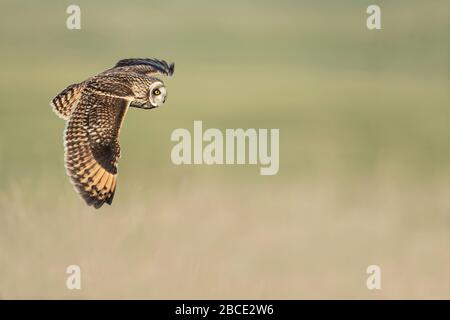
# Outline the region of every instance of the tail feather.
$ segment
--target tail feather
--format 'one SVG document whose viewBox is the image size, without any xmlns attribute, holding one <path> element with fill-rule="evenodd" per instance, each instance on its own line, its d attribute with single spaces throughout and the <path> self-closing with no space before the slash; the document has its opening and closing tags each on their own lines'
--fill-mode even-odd
<svg viewBox="0 0 450 320">
<path fill-rule="evenodd" d="M 84 87 L 84 83 L 79 83 L 77 84 L 73 84 L 67 87 L 52 100 L 50 104 L 53 108 L 54 112 L 60 117 L 65 120 L 69 119 L 70 116 L 74 109 Z"/>
</svg>

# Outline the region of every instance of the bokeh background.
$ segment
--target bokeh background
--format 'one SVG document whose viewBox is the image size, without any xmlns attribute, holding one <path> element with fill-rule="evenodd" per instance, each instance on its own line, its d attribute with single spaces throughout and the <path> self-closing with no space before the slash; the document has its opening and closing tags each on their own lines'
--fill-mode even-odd
<svg viewBox="0 0 450 320">
<path fill-rule="evenodd" d="M 307 298 L 450 298 L 450 138 L 449 53 L 450 5 L 449 1 L 375 1 L 382 9 L 382 31 L 369 31 L 366 27 L 366 9 L 373 1 L 121 1 L 8 1 L 1 2 L 0 39 L 0 298 L 173 298 L 278 298 L 296 299 Z M 122 155 L 118 187 L 113 205 L 97 210 L 87 207 L 74 192 L 64 171 L 62 135 L 65 123 L 54 115 L 48 102 L 66 86 L 109 68 L 119 59 L 131 57 L 159 57 L 177 63 L 174 77 L 166 80 L 170 97 L 163 108 L 150 111 L 133 109 L 128 112 L 121 134 Z M 280 170 L 277 176 L 260 176 L 258 166 L 175 166 L 170 159 L 170 133 L 178 127 L 192 130 L 193 120 L 202 120 L 205 128 L 280 128 Z M 382 290 L 369 291 L 366 287 L 366 266 L 378 264 L 382 271 Z M 82 271 L 82 290 L 66 290 L 66 266 L 78 264 Z M 81 7 L 81 30 L 66 30 L 67 6 L 75 3 Z"/>
</svg>

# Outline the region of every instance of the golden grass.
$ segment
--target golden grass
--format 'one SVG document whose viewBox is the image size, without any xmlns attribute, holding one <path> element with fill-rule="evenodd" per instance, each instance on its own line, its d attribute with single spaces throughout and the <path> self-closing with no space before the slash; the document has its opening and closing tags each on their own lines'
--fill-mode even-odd
<svg viewBox="0 0 450 320">
<path fill-rule="evenodd" d="M 423 185 L 377 176 L 351 181 L 325 178 L 273 186 L 270 182 L 259 184 L 223 185 L 207 179 L 182 181 L 176 186 L 161 185 L 119 193 L 113 206 L 100 211 L 88 208 L 66 189 L 55 196 L 43 188 L 30 195 L 24 193 L 19 185 L 13 186 L 0 198 L 0 224 L 2 228 L 0 235 L 0 296 L 4 298 L 170 298 L 253 298 L 257 299 L 282 298 L 450 298 L 448 266 L 450 262 L 450 253 L 447 246 L 450 240 L 448 214 L 450 207 L 448 183 L 437 181 Z M 82 272 L 82 291 L 70 291 L 65 288 L 65 268 L 72 264 L 80 265 Z M 365 269 L 373 263 L 382 267 L 382 291 L 367 291 Z"/>
</svg>

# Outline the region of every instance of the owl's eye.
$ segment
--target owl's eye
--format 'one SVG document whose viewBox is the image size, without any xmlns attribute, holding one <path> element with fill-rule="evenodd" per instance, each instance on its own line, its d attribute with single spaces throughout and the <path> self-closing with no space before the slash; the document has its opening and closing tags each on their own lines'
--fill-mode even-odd
<svg viewBox="0 0 450 320">
<path fill-rule="evenodd" d="M 160 95 L 161 93 L 162 92 L 158 89 L 154 89 L 156 90 L 153 90 L 153 94 L 156 95 Z"/>
</svg>

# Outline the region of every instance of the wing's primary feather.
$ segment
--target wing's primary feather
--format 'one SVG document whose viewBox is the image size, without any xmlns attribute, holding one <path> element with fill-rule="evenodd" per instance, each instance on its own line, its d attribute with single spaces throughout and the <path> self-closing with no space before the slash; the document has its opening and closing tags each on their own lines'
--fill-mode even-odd
<svg viewBox="0 0 450 320">
<path fill-rule="evenodd" d="M 111 205 L 116 188 L 117 178 L 117 166 L 120 155 L 120 147 L 118 141 L 118 137 L 122 121 L 129 106 L 129 100 L 123 98 L 113 97 L 85 91 L 79 101 L 76 108 L 68 122 L 65 134 L 65 161 L 67 173 L 75 187 L 87 204 L 99 209 L 105 202 Z"/>
</svg>

